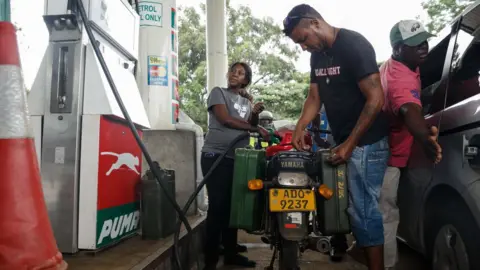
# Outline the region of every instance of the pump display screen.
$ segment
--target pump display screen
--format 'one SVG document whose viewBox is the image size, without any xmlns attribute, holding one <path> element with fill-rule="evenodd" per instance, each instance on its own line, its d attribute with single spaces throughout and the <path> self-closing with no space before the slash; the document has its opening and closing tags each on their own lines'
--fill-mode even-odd
<svg viewBox="0 0 480 270">
<path fill-rule="evenodd" d="M 101 1 L 92 1 L 90 5 L 90 12 L 91 16 L 90 19 L 106 33 L 112 37 L 116 41 L 125 49 L 134 55 L 136 55 L 135 51 L 138 51 L 137 44 L 137 39 L 138 35 L 137 31 L 137 27 L 139 23 L 139 19 L 136 15 L 135 11 L 125 2 L 120 0 L 103 0 Z"/>
</svg>

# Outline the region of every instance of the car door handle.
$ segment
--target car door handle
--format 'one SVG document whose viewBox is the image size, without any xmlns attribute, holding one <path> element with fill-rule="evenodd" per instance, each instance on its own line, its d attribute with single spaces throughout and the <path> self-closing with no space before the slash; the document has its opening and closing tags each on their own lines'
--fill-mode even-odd
<svg viewBox="0 0 480 270">
<path fill-rule="evenodd" d="M 464 155 L 466 159 L 474 159 L 478 154 L 478 147 L 474 146 L 466 146 L 464 150 Z"/>
<path fill-rule="evenodd" d="M 466 137 L 466 135 L 463 135 L 463 154 L 462 158 L 463 162 L 462 167 L 468 162 L 470 166 L 476 167 L 480 167 L 480 158 L 479 153 L 480 151 L 478 146 L 479 144 L 480 135 L 474 135 L 469 141 Z"/>
</svg>

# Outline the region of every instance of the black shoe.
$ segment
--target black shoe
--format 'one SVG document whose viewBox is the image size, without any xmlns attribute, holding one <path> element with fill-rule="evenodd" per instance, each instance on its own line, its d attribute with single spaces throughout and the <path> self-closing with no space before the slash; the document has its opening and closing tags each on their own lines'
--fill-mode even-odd
<svg viewBox="0 0 480 270">
<path fill-rule="evenodd" d="M 255 268 L 256 266 L 256 262 L 249 260 L 247 257 L 237 254 L 232 256 L 226 257 L 224 259 L 224 265 L 229 266 L 238 266 L 246 268 Z"/>
<path fill-rule="evenodd" d="M 344 253 L 348 250 L 348 244 L 346 239 L 344 235 L 336 235 L 331 238 L 331 245 L 336 251 Z"/>
<path fill-rule="evenodd" d="M 331 242 L 332 247 L 331 248 L 329 256 L 331 261 L 336 262 L 341 262 L 343 259 L 348 249 L 348 246 L 347 241 L 344 235 L 339 235 L 332 237 Z"/>
<path fill-rule="evenodd" d="M 236 248 L 236 252 L 239 253 L 244 253 L 248 251 L 246 246 L 238 244 L 237 244 Z M 221 245 L 219 249 L 219 253 L 220 255 L 224 255 L 225 253 L 224 247 Z"/>
<path fill-rule="evenodd" d="M 237 244 L 236 249 L 237 252 L 239 253 L 243 253 L 247 252 L 247 247 L 243 245 Z"/>
</svg>

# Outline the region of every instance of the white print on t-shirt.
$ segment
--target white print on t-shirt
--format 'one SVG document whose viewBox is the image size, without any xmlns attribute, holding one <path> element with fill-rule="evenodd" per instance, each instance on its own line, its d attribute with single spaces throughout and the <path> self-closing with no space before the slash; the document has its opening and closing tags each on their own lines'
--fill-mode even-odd
<svg viewBox="0 0 480 270">
<path fill-rule="evenodd" d="M 244 118 L 246 114 L 247 113 L 248 107 L 244 105 L 243 106 L 238 104 L 239 103 L 235 103 L 234 106 L 234 107 L 237 111 L 240 116 L 240 117 Z"/>
<path fill-rule="evenodd" d="M 318 77 L 323 77 L 328 75 L 329 76 L 335 76 L 340 75 L 340 71 L 341 67 L 339 66 L 335 66 L 337 67 L 321 68 L 315 69 L 315 75 Z"/>
</svg>

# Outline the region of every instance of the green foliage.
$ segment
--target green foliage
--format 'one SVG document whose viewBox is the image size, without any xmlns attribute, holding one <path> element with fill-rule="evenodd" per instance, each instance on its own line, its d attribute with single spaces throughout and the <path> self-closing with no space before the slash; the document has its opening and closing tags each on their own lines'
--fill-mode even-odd
<svg viewBox="0 0 480 270">
<path fill-rule="evenodd" d="M 268 104 L 269 93 L 275 93 L 279 89 L 283 89 L 297 93 L 308 85 L 308 81 L 303 74 L 299 74 L 295 69 L 293 62 L 299 58 L 299 48 L 293 48 L 282 32 L 280 26 L 274 23 L 273 18 L 257 18 L 253 16 L 250 8 L 243 6 L 236 9 L 229 6 L 227 0 L 227 43 L 229 62 L 242 61 L 251 65 L 254 73 L 251 91 L 255 97 L 261 98 L 266 101 L 267 109 L 278 115 L 291 117 L 298 116 L 291 114 L 295 109 Z M 200 13 L 193 7 L 180 8 L 183 13 L 179 18 L 179 70 L 181 105 L 183 110 L 198 124 L 206 129 L 207 122 L 206 101 L 208 92 L 206 88 L 206 76 L 207 72 L 206 53 L 205 4 L 201 4 Z M 291 102 L 285 101 L 286 106 L 295 105 L 299 102 Z M 285 95 L 286 99 L 293 100 L 293 95 Z"/>
<path fill-rule="evenodd" d="M 300 114 L 303 107 L 303 104 L 309 88 L 309 84 L 304 82 L 288 82 L 284 83 L 278 83 L 271 85 L 262 85 L 256 86 L 253 90 L 258 93 L 257 98 L 258 101 L 262 101 L 268 105 L 268 110 L 273 113 L 275 119 L 283 119 L 296 120 Z"/>
<path fill-rule="evenodd" d="M 426 11 L 429 17 L 429 21 L 426 25 L 427 29 L 434 34 L 438 33 L 441 30 L 451 21 L 456 17 L 470 4 L 475 1 L 465 1 L 465 4 L 457 4 L 456 0 L 426 0 L 428 1 L 422 2 L 422 6 Z"/>
</svg>

